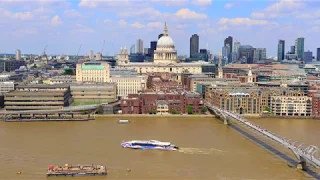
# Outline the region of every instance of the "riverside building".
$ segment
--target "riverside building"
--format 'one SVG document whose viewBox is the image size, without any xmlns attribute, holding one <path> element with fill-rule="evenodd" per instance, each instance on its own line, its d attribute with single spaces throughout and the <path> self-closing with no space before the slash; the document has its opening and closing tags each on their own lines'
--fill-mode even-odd
<svg viewBox="0 0 320 180">
<path fill-rule="evenodd" d="M 27 110 L 42 110 L 61 109 L 66 106 L 68 106 L 72 101 L 70 90 L 70 86 L 62 84 L 49 85 L 43 84 L 31 84 L 27 85 L 20 85 L 16 86 L 16 90 L 5 94 L 5 99 L 4 97 L 5 105 L 5 110 L 12 111 L 16 110 L 20 111 Z"/>
<path fill-rule="evenodd" d="M 77 64 L 76 67 L 76 81 L 79 82 L 101 82 L 99 83 L 106 82 L 110 82 L 110 66 L 107 62 L 95 61 L 89 61 L 91 62 L 86 62 L 81 64 Z"/>
</svg>

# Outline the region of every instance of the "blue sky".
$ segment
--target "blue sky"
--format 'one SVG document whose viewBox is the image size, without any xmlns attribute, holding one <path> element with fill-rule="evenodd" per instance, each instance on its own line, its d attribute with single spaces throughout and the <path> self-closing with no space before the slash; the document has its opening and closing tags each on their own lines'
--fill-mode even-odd
<svg viewBox="0 0 320 180">
<path fill-rule="evenodd" d="M 15 49 L 21 49 L 22 53 L 41 53 L 47 44 L 47 54 L 76 54 L 80 45 L 83 44 L 79 54 L 87 54 L 91 48 L 95 52 L 101 51 L 103 41 L 106 41 L 103 54 L 113 55 L 118 52 L 120 48 L 125 46 L 129 48 L 139 38 L 144 40 L 144 47 L 149 47 L 152 40 L 157 40 L 157 35 L 163 32 L 164 21 L 168 24 L 169 34 L 174 41 L 179 55 L 189 55 L 189 39 L 192 34 L 200 34 L 200 48 L 207 48 L 214 53 L 221 51 L 224 38 L 230 35 L 245 45 L 251 45 L 257 48 L 267 48 L 267 56 L 276 56 L 278 39 L 285 39 L 287 52 L 297 37 L 305 37 L 305 50 L 313 51 L 315 56 L 317 46 L 320 47 L 320 1 L 301 1 L 287 0 L 273 1 L 251 0 L 233 1 L 211 0 L 81 0 L 68 1 L 64 0 L 0 0 L 0 29 L 2 36 L 2 44 L 0 48 L 0 53 L 14 53 Z"/>
</svg>

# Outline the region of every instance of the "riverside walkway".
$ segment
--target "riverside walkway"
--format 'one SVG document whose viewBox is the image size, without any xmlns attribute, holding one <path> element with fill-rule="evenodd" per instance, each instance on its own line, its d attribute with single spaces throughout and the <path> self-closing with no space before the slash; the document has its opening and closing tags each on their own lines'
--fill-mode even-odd
<svg viewBox="0 0 320 180">
<path fill-rule="evenodd" d="M 287 139 L 275 134 L 268 130 L 256 125 L 242 117 L 241 115 L 234 112 L 230 112 L 208 104 L 206 104 L 207 108 L 211 110 L 217 115 L 224 119 L 224 124 L 229 124 L 229 120 L 234 120 L 245 126 L 250 128 L 258 132 L 262 135 L 271 139 L 285 147 L 291 150 L 297 158 L 298 160 L 298 168 L 301 169 L 305 170 L 306 168 L 306 163 L 308 163 L 316 168 L 320 168 L 319 148 L 313 145 L 306 146 L 305 144 L 296 145 L 297 143 L 298 142 Z"/>
</svg>

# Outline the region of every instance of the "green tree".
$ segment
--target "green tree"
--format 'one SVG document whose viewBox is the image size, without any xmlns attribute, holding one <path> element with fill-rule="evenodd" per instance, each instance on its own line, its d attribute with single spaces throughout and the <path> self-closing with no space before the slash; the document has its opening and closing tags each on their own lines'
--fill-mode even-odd
<svg viewBox="0 0 320 180">
<path fill-rule="evenodd" d="M 155 110 L 151 110 L 150 109 L 149 114 L 156 114 L 158 112 Z"/>
<path fill-rule="evenodd" d="M 206 108 L 208 107 L 203 106 L 201 109 L 202 114 L 203 113 L 206 113 L 208 109 Z"/>
<path fill-rule="evenodd" d="M 73 75 L 73 73 L 72 69 L 65 69 L 64 75 Z"/>
<path fill-rule="evenodd" d="M 174 109 L 170 112 L 173 114 L 180 114 L 180 112 Z"/>
<path fill-rule="evenodd" d="M 37 65 L 35 64 L 33 64 L 33 68 L 37 68 Z"/>
<path fill-rule="evenodd" d="M 190 105 L 188 105 L 186 110 L 187 110 L 188 115 L 189 114 L 193 114 L 193 107 Z"/>
<path fill-rule="evenodd" d="M 266 106 L 264 110 L 270 112 L 271 112 L 271 110 L 269 106 Z"/>
</svg>

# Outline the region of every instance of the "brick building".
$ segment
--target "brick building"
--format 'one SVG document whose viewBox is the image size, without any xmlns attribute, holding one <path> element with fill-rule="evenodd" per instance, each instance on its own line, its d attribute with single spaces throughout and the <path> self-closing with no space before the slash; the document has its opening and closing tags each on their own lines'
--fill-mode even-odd
<svg viewBox="0 0 320 180">
<path fill-rule="evenodd" d="M 199 93 L 180 91 L 181 92 L 163 93 L 157 93 L 153 92 L 149 93 L 129 94 L 128 98 L 121 100 L 121 109 L 123 114 L 147 114 L 153 112 L 158 114 L 167 113 L 171 113 L 174 111 L 185 114 L 189 105 L 192 106 L 193 113 L 200 113 L 201 109 L 204 105 L 204 101 Z"/>
<path fill-rule="evenodd" d="M 312 96 L 312 116 L 315 118 L 320 118 L 320 94 L 316 94 Z"/>
</svg>

